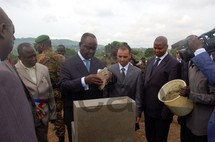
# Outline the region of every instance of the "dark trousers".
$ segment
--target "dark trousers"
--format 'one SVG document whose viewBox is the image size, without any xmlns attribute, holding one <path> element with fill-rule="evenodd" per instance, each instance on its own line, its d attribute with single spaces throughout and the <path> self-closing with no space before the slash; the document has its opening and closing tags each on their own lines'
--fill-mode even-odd
<svg viewBox="0 0 215 142">
<path fill-rule="evenodd" d="M 171 120 L 167 119 L 167 120 L 155 118 L 149 116 L 145 113 L 144 112 L 145 122 L 145 130 L 146 134 L 147 142 L 167 142 L 168 134 L 171 122 Z"/>
<path fill-rule="evenodd" d="M 208 142 L 207 137 L 207 135 L 200 136 L 194 135 L 188 127 L 187 128 L 185 124 L 183 128 L 184 128 L 184 133 L 183 142 Z"/>
<path fill-rule="evenodd" d="M 48 125 L 45 125 L 41 123 L 41 125 L 37 125 L 36 128 L 36 134 L 38 141 L 39 142 L 48 142 Z"/>
<path fill-rule="evenodd" d="M 69 142 L 72 142 L 72 131 L 71 122 L 70 124 L 66 124 L 67 128 L 67 130 L 68 134 Z"/>
<path fill-rule="evenodd" d="M 185 138 L 186 132 L 186 124 L 185 120 L 186 120 L 185 116 L 178 116 L 177 120 L 178 122 L 179 125 L 180 123 L 180 142 L 186 142 L 186 136 Z"/>
</svg>

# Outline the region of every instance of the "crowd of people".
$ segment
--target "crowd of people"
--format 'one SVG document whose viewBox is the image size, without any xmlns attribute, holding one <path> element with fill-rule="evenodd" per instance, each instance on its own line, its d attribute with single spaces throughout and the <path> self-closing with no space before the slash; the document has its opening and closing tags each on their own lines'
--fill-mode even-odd
<svg viewBox="0 0 215 142">
<path fill-rule="evenodd" d="M 175 58 L 168 53 L 168 39 L 164 36 L 157 36 L 153 42 L 154 56 L 145 63 L 145 58 L 142 58 L 141 63 L 134 64 L 138 67 L 131 63 L 132 55 L 130 46 L 124 42 L 117 47 L 116 58 L 116 63 L 107 66 L 108 71 L 106 86 L 102 91 L 98 86 L 104 83 L 101 78 L 97 76 L 98 70 L 106 67 L 106 64 L 94 56 L 97 48 L 97 37 L 92 33 L 84 33 L 81 38 L 79 44 L 79 50 L 75 56 L 67 57 L 65 52 L 65 48 L 62 44 L 57 47 L 57 51 L 52 51 L 51 38 L 47 35 L 41 35 L 36 38 L 34 44 L 26 43 L 21 43 L 17 48 L 19 61 L 15 64 L 9 62 L 8 56 L 13 47 L 15 28 L 12 22 L 2 8 L 0 8 L 0 109 L 0 125 L 2 129 L 0 132 L 0 141 L 9 142 L 48 142 L 48 127 L 50 123 L 54 125 L 55 132 L 59 142 L 65 142 L 65 129 L 67 129 L 69 142 L 72 142 L 72 132 L 71 123 L 74 119 L 73 114 L 73 101 L 80 100 L 127 96 L 136 101 L 136 120 L 134 123 L 136 129 L 139 129 L 138 125 L 142 116 L 144 119 L 146 136 L 147 142 L 167 142 L 170 125 L 174 115 L 163 102 L 159 101 L 157 96 L 160 89 L 165 83 L 175 79 L 183 79 L 188 85 L 180 90 L 180 95 L 191 99 L 195 104 L 191 113 L 185 116 L 179 118 L 181 127 L 181 142 L 214 142 L 215 140 L 215 71 L 214 54 L 209 55 L 203 47 L 201 40 L 196 35 L 191 35 L 186 38 L 188 42 L 188 47 L 193 51 L 194 56 L 189 62 L 185 62 L 181 59 L 178 50 Z"/>
</svg>

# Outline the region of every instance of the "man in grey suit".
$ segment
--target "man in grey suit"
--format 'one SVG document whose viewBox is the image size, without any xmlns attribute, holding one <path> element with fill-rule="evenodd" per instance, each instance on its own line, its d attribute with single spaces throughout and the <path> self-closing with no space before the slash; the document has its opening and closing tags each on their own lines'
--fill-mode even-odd
<svg viewBox="0 0 215 142">
<path fill-rule="evenodd" d="M 30 93 L 31 94 L 38 109 L 41 109 L 43 113 L 44 113 L 42 118 L 37 119 L 36 124 L 36 131 L 37 137 L 39 142 L 48 142 L 48 122 L 51 121 L 56 120 L 56 108 L 54 96 L 50 78 L 49 72 L 47 67 L 37 62 L 36 56 L 36 52 L 33 47 L 30 43 L 20 43 L 17 48 L 19 60 L 16 65 L 17 71 L 20 77 Z"/>
<path fill-rule="evenodd" d="M 199 61 L 195 63 L 196 57 L 191 60 L 195 62 L 192 62 L 189 68 L 188 76 L 189 80 L 189 85 L 181 89 L 180 95 L 184 96 L 188 96 L 195 104 L 191 113 L 185 116 L 185 124 L 186 124 L 184 128 L 184 142 L 190 141 L 199 142 L 208 142 L 208 132 L 207 128 L 209 124 L 209 120 L 213 111 L 215 107 L 215 89 L 214 85 L 210 84 L 208 80 L 204 74 L 200 69 L 199 65 Z M 195 48 L 199 48 L 198 52 L 193 52 L 196 54 L 201 54 L 204 52 L 208 55 L 202 47 L 202 41 L 195 35 L 191 35 L 186 38 L 188 42 L 188 48 L 195 49 Z M 209 57 L 209 61 L 204 61 L 204 65 L 211 61 L 212 65 L 213 64 L 213 60 Z M 204 60 L 203 56 L 200 60 Z M 209 68 L 212 66 L 208 66 Z"/>
<path fill-rule="evenodd" d="M 12 72 L 13 67 L 8 68 L 3 62 L 11 51 L 13 47 L 13 44 L 15 39 L 14 34 L 15 30 L 12 22 L 2 8 L 0 8 L 0 115 L 1 118 L 0 125 L 2 129 L 0 132 L 0 141 L 5 142 L 37 142 L 33 118 L 32 111 L 26 96 L 24 89 L 20 80 L 13 70 Z"/>
<path fill-rule="evenodd" d="M 140 69 L 132 65 L 129 61 L 131 58 L 131 50 L 130 46 L 126 43 L 122 43 L 118 48 L 117 53 L 117 61 L 119 62 L 108 67 L 108 70 L 113 74 L 113 78 L 115 78 L 115 83 L 113 83 L 107 86 L 105 90 L 105 97 L 114 97 L 127 96 L 136 101 L 136 107 L 137 107 L 136 111 L 137 119 L 137 123 L 139 123 L 141 114 L 141 108 L 140 104 L 142 100 L 142 96 L 141 98 L 142 92 L 143 82 L 142 73 Z"/>
<path fill-rule="evenodd" d="M 170 111 L 164 104 L 164 103 L 159 101 L 158 98 L 158 93 L 161 87 L 167 82 L 180 77 L 180 63 L 170 55 L 167 53 L 168 45 L 167 38 L 163 36 L 158 36 L 154 41 L 154 49 L 155 57 L 151 58 L 147 63 L 144 76 L 143 97 L 143 103 L 144 113 L 145 125 L 146 137 L 148 142 L 166 142 L 167 140 L 170 125 L 172 121 L 173 115 Z"/>
<path fill-rule="evenodd" d="M 77 54 L 72 57 L 71 57 L 63 62 L 61 67 L 60 78 L 60 86 L 61 86 L 64 108 L 64 121 L 67 126 L 69 138 L 70 142 L 72 141 L 71 138 L 71 121 L 73 121 L 73 101 L 76 100 L 94 99 L 103 97 L 102 91 L 98 89 L 98 85 L 102 85 L 103 81 L 100 78 L 96 76 L 98 69 L 103 69 L 106 65 L 95 57 L 94 56 L 95 53 L 97 48 L 97 40 L 95 36 L 91 33 L 84 33 L 81 38 L 81 40 L 79 44 L 80 49 Z"/>
</svg>

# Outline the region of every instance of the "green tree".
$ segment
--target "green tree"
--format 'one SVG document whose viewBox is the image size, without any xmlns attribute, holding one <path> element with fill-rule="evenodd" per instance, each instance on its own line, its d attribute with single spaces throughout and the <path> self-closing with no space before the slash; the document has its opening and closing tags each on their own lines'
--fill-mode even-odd
<svg viewBox="0 0 215 142">
<path fill-rule="evenodd" d="M 145 51 L 145 56 L 147 59 L 155 55 L 154 54 L 153 48 L 147 48 Z"/>
<path fill-rule="evenodd" d="M 144 53 L 144 49 L 142 48 L 133 48 L 132 47 L 131 52 L 136 60 L 139 60 L 143 57 L 145 57 Z"/>
<path fill-rule="evenodd" d="M 65 48 L 66 50 L 66 55 L 71 56 L 75 55 L 76 53 L 77 52 L 73 49 L 69 48 Z"/>
</svg>

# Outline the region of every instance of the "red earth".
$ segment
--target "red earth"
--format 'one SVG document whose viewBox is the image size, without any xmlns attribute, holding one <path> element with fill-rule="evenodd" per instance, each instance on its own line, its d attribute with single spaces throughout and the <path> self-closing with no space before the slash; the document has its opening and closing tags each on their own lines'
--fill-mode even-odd
<svg viewBox="0 0 215 142">
<path fill-rule="evenodd" d="M 177 117 L 175 116 L 173 121 L 170 127 L 169 135 L 168 138 L 168 142 L 180 142 L 180 126 L 177 122 Z M 144 127 L 144 122 L 141 122 L 140 125 L 140 129 L 134 133 L 135 141 L 136 142 L 146 142 Z M 56 137 L 51 125 L 49 125 L 49 132 L 48 134 L 49 142 L 58 142 L 58 141 L 57 137 Z M 65 142 L 68 142 L 67 133 L 66 136 Z"/>
</svg>

